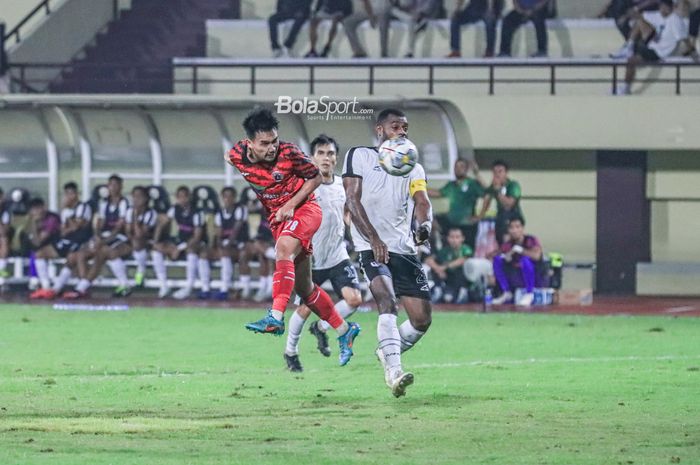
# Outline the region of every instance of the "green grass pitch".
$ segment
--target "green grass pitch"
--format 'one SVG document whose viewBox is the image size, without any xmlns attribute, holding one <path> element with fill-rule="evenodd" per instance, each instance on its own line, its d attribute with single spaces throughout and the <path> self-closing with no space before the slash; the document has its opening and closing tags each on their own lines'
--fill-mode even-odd
<svg viewBox="0 0 700 465">
<path fill-rule="evenodd" d="M 626 464 L 700 464 L 700 319 L 661 317 L 596 317 L 519 314 L 435 313 L 432 330 L 404 359 L 404 367 L 415 372 L 416 382 L 405 398 L 394 399 L 383 383 L 383 374 L 373 354 L 376 343 L 376 314 L 356 315 L 364 330 L 355 343 L 355 356 L 347 367 L 337 367 L 337 347 L 329 360 L 316 353 L 315 340 L 305 331 L 300 355 L 306 371 L 298 376 L 285 371 L 282 356 L 285 339 L 251 334 L 242 325 L 260 316 L 263 312 L 195 309 L 132 309 L 127 312 L 63 312 L 44 307 L 0 305 L 0 465 L 256 464 Z"/>
</svg>

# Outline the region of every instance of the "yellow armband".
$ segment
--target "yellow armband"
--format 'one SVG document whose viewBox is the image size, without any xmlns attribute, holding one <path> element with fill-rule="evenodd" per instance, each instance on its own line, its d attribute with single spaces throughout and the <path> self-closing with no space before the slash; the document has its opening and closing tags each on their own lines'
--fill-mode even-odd
<svg viewBox="0 0 700 465">
<path fill-rule="evenodd" d="M 409 189 L 410 196 L 413 197 L 416 192 L 421 191 L 427 192 L 427 183 L 425 179 L 418 179 L 411 181 Z"/>
</svg>

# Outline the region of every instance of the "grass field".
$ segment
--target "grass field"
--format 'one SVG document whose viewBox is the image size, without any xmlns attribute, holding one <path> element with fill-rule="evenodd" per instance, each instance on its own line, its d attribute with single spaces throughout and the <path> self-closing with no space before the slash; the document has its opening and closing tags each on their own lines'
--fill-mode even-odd
<svg viewBox="0 0 700 465">
<path fill-rule="evenodd" d="M 593 317 L 542 315 L 437 313 L 429 336 L 404 357 L 404 365 L 417 376 L 405 399 L 394 399 L 383 383 L 383 374 L 373 354 L 376 342 L 376 315 L 363 313 L 356 318 L 365 329 L 355 345 L 356 355 L 348 367 L 337 367 L 336 350 L 330 360 L 320 357 L 308 332 L 302 339 L 303 375 L 295 376 L 283 369 L 283 339 L 250 334 L 241 325 L 262 312 L 189 309 L 133 309 L 127 312 L 59 312 L 46 307 L 7 305 L 0 307 L 0 465 L 28 464 L 335 464 L 637 464 L 700 463 L 700 319 L 661 317 Z"/>
</svg>

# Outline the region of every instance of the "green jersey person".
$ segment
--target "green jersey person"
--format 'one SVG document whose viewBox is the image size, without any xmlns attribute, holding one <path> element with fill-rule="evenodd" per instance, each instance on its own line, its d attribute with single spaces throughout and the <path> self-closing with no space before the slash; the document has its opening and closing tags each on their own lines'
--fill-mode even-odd
<svg viewBox="0 0 700 465">
<path fill-rule="evenodd" d="M 522 194 L 520 184 L 516 181 L 508 178 L 509 166 L 504 160 L 497 160 L 492 163 L 492 169 L 493 177 L 491 185 L 486 187 L 483 206 L 478 218 L 482 218 L 488 210 L 492 199 L 495 199 L 497 203 L 496 228 L 496 237 L 499 244 L 504 243 L 508 230 L 508 224 L 512 218 L 524 218 L 520 205 L 520 201 Z"/>
<path fill-rule="evenodd" d="M 433 277 L 434 285 L 431 294 L 432 302 L 459 303 L 465 303 L 468 299 L 468 291 L 469 283 L 463 271 L 463 266 L 466 260 L 474 255 L 472 248 L 464 243 L 464 236 L 460 228 L 452 226 L 449 230 L 447 236 L 447 243 L 434 255 L 427 257 L 425 264 L 429 266 Z"/>
</svg>

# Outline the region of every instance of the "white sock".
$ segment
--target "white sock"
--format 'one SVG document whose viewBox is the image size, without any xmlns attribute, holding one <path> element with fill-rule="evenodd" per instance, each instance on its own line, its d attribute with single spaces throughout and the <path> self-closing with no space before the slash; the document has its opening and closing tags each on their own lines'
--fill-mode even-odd
<svg viewBox="0 0 700 465">
<path fill-rule="evenodd" d="M 48 260 L 40 258 L 35 258 L 35 264 L 37 275 L 39 279 L 40 283 L 42 289 L 50 289 L 51 287 L 48 271 Z"/>
<path fill-rule="evenodd" d="M 193 288 L 197 273 L 198 262 L 199 258 L 196 254 L 189 253 L 187 254 L 186 275 L 186 288 L 191 289 Z"/>
<path fill-rule="evenodd" d="M 3 258 L 0 258 L 0 271 L 2 271 L 6 269 L 7 263 L 7 259 Z"/>
<path fill-rule="evenodd" d="M 230 257 L 221 257 L 221 285 L 220 290 L 224 293 L 228 292 L 232 278 L 233 274 L 233 266 L 232 261 Z"/>
<path fill-rule="evenodd" d="M 378 318 L 377 334 L 379 343 L 378 347 L 383 352 L 387 369 L 392 379 L 395 377 L 396 372 L 401 371 L 401 343 L 399 331 L 396 322 L 398 316 L 391 314 L 380 314 Z"/>
<path fill-rule="evenodd" d="M 71 270 L 68 266 L 64 266 L 61 270 L 59 274 L 56 278 L 54 282 L 53 290 L 57 293 L 61 291 L 64 287 L 69 279 L 71 278 L 72 274 Z"/>
<path fill-rule="evenodd" d="M 286 345 L 285 353 L 288 355 L 294 355 L 298 354 L 298 343 L 305 323 L 305 319 L 304 319 L 295 311 L 289 320 L 288 327 L 288 335 Z"/>
<path fill-rule="evenodd" d="M 160 251 L 153 250 L 151 254 L 153 262 L 153 266 L 156 277 L 160 283 L 161 287 L 167 287 L 167 274 L 164 256 Z"/>
<path fill-rule="evenodd" d="M 347 302 L 343 299 L 335 304 L 335 307 L 338 312 L 343 318 L 345 320 L 354 313 L 357 309 L 357 307 L 350 307 Z M 319 325 L 318 325 L 321 330 L 325 332 L 330 328 L 330 324 L 323 320 L 320 320 Z"/>
<path fill-rule="evenodd" d="M 90 287 L 91 286 L 91 282 L 86 279 L 81 279 L 78 283 L 75 288 L 75 290 L 81 293 L 85 293 Z"/>
<path fill-rule="evenodd" d="M 240 275 L 239 278 L 242 293 L 245 294 L 250 292 L 250 283 L 251 279 L 250 275 Z"/>
<path fill-rule="evenodd" d="M 211 268 L 209 260 L 203 258 L 199 258 L 198 265 L 199 263 L 199 274 L 201 286 L 201 290 L 204 292 L 209 292 L 210 290 L 211 272 Z"/>
<path fill-rule="evenodd" d="M 284 317 L 284 313 L 278 310 L 274 310 L 274 309 L 270 311 L 272 317 L 280 321 L 283 321 Z"/>
<path fill-rule="evenodd" d="M 410 322 L 410 320 L 405 320 L 399 327 L 399 332 L 401 339 L 401 353 L 405 352 L 410 349 L 422 338 L 425 333 L 418 330 L 414 328 Z"/>
<path fill-rule="evenodd" d="M 133 256 L 137 264 L 137 273 L 145 274 L 146 270 L 147 262 L 147 251 L 144 249 L 141 250 L 133 251 Z"/>
<path fill-rule="evenodd" d="M 117 259 L 109 260 L 107 263 L 118 282 L 119 286 L 126 287 L 128 284 L 128 280 L 126 266 L 125 262 L 120 258 L 115 258 Z"/>
</svg>

